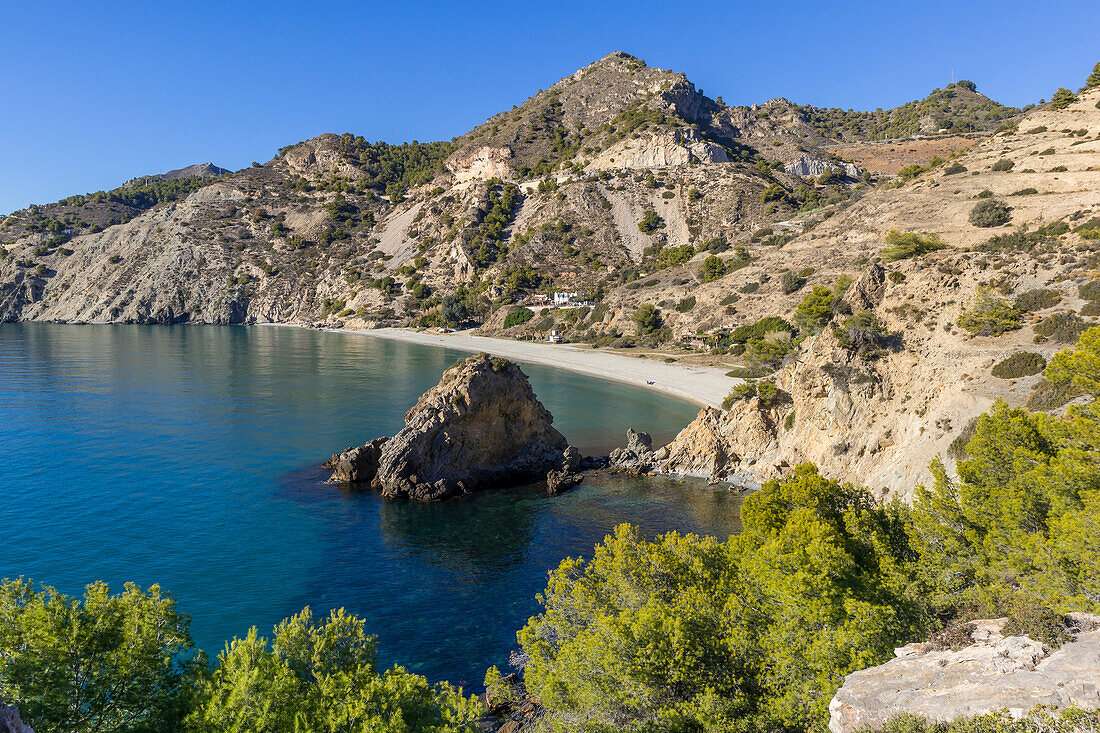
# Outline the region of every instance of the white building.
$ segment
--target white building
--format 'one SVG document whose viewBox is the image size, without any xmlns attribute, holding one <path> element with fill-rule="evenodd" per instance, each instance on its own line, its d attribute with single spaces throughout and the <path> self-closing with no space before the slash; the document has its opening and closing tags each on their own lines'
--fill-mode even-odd
<svg viewBox="0 0 1100 733">
<path fill-rule="evenodd" d="M 566 292 L 553 292 L 553 303 L 557 306 L 569 304 L 574 298 L 579 298 L 586 294 L 583 292 Z"/>
</svg>

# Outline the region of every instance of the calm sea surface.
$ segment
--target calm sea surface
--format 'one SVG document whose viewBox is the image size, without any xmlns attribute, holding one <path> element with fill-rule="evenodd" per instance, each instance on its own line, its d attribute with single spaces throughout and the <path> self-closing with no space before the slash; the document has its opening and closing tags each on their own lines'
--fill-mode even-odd
<svg viewBox="0 0 1100 733">
<path fill-rule="evenodd" d="M 342 606 L 366 619 L 385 664 L 400 663 L 431 678 L 478 685 L 488 664 L 505 665 L 518 629 L 538 608 L 533 596 L 544 587 L 548 570 L 568 555 L 586 555 L 617 523 L 632 522 L 651 534 L 672 529 L 726 535 L 737 530 L 739 498 L 696 482 L 607 478 L 551 499 L 540 486 L 512 488 L 435 505 L 384 502 L 372 493 L 345 494 L 326 484 L 319 464 L 335 451 L 401 429 L 403 413 L 464 353 L 358 336 L 269 327 L 168 327 L 4 324 L 0 326 L 0 577 L 25 576 L 75 594 L 89 581 L 160 583 L 191 616 L 195 643 L 215 655 L 227 640 L 255 625 L 263 632 L 308 604 L 320 613 Z M 585 452 L 602 452 L 624 441 L 627 426 L 649 430 L 660 443 L 691 421 L 697 408 L 651 392 L 535 365 L 523 365 L 539 397 L 555 416 L 555 425 Z"/>
</svg>

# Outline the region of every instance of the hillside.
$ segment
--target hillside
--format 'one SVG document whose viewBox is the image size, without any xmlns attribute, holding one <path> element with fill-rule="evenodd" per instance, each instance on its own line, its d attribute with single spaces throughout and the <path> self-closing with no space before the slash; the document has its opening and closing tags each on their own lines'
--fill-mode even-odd
<svg viewBox="0 0 1100 733">
<path fill-rule="evenodd" d="M 962 81 L 934 90 L 924 99 L 912 101 L 892 109 L 869 111 L 858 111 L 835 108 L 819 108 L 806 105 L 795 108 L 804 121 L 821 137 L 842 142 L 903 138 L 921 134 L 987 132 L 995 131 L 1008 121 L 1020 114 L 1020 109 L 1002 105 L 980 93 L 972 82 Z"/>
<path fill-rule="evenodd" d="M 209 164 L 136 179 L 119 188 L 18 211 L 0 223 L 0 320 L 163 323 L 295 322 L 368 327 L 377 325 L 476 326 L 483 335 L 543 339 L 554 329 L 566 340 L 732 369 L 741 376 L 768 376 L 780 392 L 761 401 L 746 391 L 725 410 L 708 413 L 664 457 L 663 469 L 760 480 L 806 460 L 885 492 L 906 494 L 977 415 L 999 396 L 1017 404 L 1029 398 L 1038 377 L 994 378 L 991 366 L 1019 350 L 1048 355 L 1097 314 L 1079 292 L 1093 269 L 1100 122 L 1095 89 L 1066 109 L 1039 108 L 1020 117 L 962 83 L 887 113 L 826 114 L 779 98 L 752 107 L 732 107 L 704 95 L 682 74 L 651 67 L 627 54 L 614 52 L 448 143 L 373 144 L 353 134 L 327 134 L 283 148 L 268 162 L 229 174 Z M 979 295 L 987 302 L 1020 301 L 1019 325 L 999 335 L 968 332 L 959 317 Z M 1010 204 L 1009 226 L 979 228 L 968 220 L 976 203 Z M 591 306 L 539 311 L 536 293 L 578 291 Z M 925 132 L 931 128 L 977 131 L 932 139 L 874 142 L 869 138 Z M 905 247 L 931 250 L 921 257 L 896 254 Z"/>
</svg>

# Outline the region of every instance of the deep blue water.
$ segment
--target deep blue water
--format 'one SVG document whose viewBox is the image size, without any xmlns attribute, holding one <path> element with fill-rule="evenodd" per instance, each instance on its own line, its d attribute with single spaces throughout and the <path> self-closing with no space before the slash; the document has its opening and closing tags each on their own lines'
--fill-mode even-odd
<svg viewBox="0 0 1100 733">
<path fill-rule="evenodd" d="M 371 493 L 347 494 L 325 483 L 319 464 L 338 449 L 399 430 L 404 412 L 462 353 L 353 335 L 268 327 L 169 327 L 2 324 L 0 339 L 0 577 L 25 576 L 75 594 L 89 581 L 160 583 L 191 616 L 196 644 L 216 655 L 226 640 L 256 624 L 262 632 L 307 605 L 320 613 L 342 606 L 366 619 L 385 664 L 400 663 L 431 678 L 478 684 L 488 664 L 505 665 L 518 629 L 538 608 L 533 596 L 544 587 L 548 570 L 568 555 L 585 555 L 619 522 L 633 522 L 651 534 L 672 529 L 725 535 L 737 530 L 738 498 L 696 482 L 607 478 L 550 499 L 542 486 L 519 487 L 434 505 L 386 502 Z M 648 391 L 526 364 L 534 389 L 570 441 L 591 453 L 622 443 L 628 425 L 651 431 L 657 441 L 667 440 L 694 416 L 695 407 Z"/>
</svg>

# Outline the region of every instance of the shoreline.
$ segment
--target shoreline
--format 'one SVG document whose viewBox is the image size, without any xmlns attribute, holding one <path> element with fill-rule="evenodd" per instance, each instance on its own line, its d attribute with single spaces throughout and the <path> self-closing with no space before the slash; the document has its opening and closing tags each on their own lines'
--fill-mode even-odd
<svg viewBox="0 0 1100 733">
<path fill-rule="evenodd" d="M 333 333 L 349 333 L 424 345 L 442 347 L 473 353 L 483 352 L 520 362 L 538 364 L 652 390 L 681 399 L 701 407 L 718 407 L 733 387 L 744 380 L 727 376 L 723 370 L 713 367 L 687 366 L 589 349 L 580 349 L 570 345 L 520 341 L 483 336 L 468 335 L 462 332 L 444 333 L 421 332 L 395 328 L 367 329 L 345 328 L 321 329 Z"/>
</svg>

